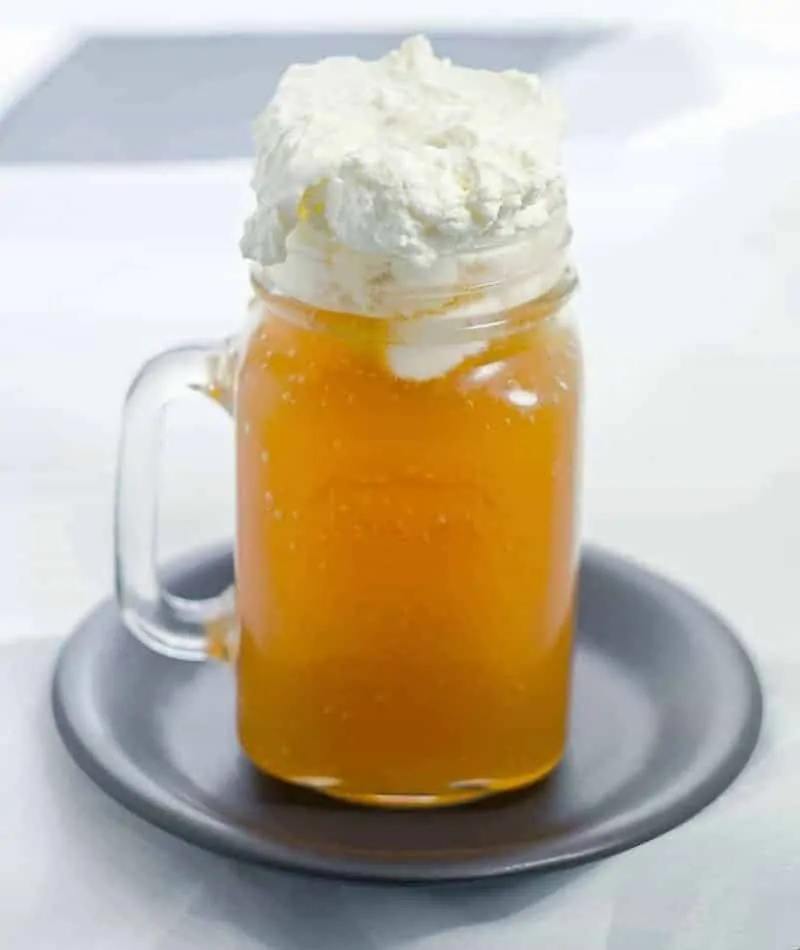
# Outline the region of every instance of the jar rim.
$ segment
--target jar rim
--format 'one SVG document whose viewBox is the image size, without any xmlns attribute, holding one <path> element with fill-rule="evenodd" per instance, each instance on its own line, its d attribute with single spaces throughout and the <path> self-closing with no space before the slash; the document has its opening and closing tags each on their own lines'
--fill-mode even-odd
<svg viewBox="0 0 800 950">
<path fill-rule="evenodd" d="M 339 243 L 312 219 L 302 219 L 288 237 L 283 261 L 266 266 L 251 261 L 251 280 L 267 293 L 291 298 L 321 310 L 386 319 L 480 317 L 491 324 L 498 313 L 540 299 L 560 285 L 569 286 L 571 267 L 568 252 L 572 234 L 568 218 L 564 185 L 545 190 L 541 205 L 542 223 L 508 235 L 487 235 L 485 239 L 427 261 L 415 257 L 361 250 Z"/>
<path fill-rule="evenodd" d="M 540 298 L 560 284 L 568 284 L 572 269 L 568 252 L 572 231 L 564 213 L 550 219 L 547 226 L 509 239 L 439 259 L 429 266 L 421 266 L 412 261 L 380 255 L 369 255 L 329 242 L 311 241 L 306 234 L 291 244 L 283 263 L 267 267 L 251 266 L 251 281 L 267 293 L 287 296 L 320 309 L 386 319 L 406 319 L 414 317 L 488 316 Z"/>
</svg>

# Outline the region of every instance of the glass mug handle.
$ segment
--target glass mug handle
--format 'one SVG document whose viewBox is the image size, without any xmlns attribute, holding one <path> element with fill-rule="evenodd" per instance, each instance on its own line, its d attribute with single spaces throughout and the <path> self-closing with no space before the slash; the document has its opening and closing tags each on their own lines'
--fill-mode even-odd
<svg viewBox="0 0 800 950">
<path fill-rule="evenodd" d="M 131 384 L 125 402 L 118 459 L 114 528 L 115 593 L 125 627 L 139 640 L 157 653 L 182 660 L 199 661 L 215 655 L 226 659 L 236 647 L 235 587 L 207 599 L 189 599 L 170 593 L 160 581 L 157 565 L 158 478 L 163 411 L 172 401 L 201 392 L 230 411 L 231 406 L 233 353 L 226 340 L 221 343 L 189 345 L 166 351 L 147 362 Z"/>
</svg>

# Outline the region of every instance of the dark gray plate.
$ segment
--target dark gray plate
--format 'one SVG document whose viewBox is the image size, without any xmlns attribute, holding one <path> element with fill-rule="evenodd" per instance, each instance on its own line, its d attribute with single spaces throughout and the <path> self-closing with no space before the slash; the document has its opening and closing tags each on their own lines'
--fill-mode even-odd
<svg viewBox="0 0 800 950">
<path fill-rule="evenodd" d="M 631 847 L 682 823 L 720 794 L 743 768 L 758 739 L 762 706 L 758 680 L 748 657 L 725 624 L 698 601 L 665 580 L 633 564 L 595 549 L 583 556 L 571 736 L 566 760 L 551 778 L 526 791 L 490 798 L 469 806 L 421 812 L 390 812 L 355 808 L 260 777 L 240 755 L 234 733 L 234 682 L 229 669 L 215 663 L 187 664 L 155 656 L 126 633 L 111 602 L 102 603 L 77 629 L 64 647 L 54 676 L 54 709 L 61 734 L 77 762 L 103 788 L 140 816 L 197 844 L 251 861 L 348 878 L 413 882 L 467 879 L 572 865 Z M 204 556 L 176 575 L 176 588 L 189 595 L 219 590 L 230 577 L 230 557 L 218 553 Z"/>
</svg>

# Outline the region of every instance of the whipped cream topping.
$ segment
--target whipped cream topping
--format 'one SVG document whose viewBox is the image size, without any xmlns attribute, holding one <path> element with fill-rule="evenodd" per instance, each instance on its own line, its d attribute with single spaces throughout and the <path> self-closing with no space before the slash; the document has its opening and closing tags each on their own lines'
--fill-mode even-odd
<svg viewBox="0 0 800 950">
<path fill-rule="evenodd" d="M 415 36 L 378 61 L 339 57 L 287 69 L 272 100 L 255 123 L 256 165 L 252 184 L 257 198 L 257 209 L 248 222 L 241 246 L 245 257 L 266 266 L 285 260 L 287 238 L 304 219 L 339 243 L 359 251 L 409 259 L 424 264 L 494 238 L 504 239 L 547 222 L 545 196 L 548 186 L 558 179 L 563 114 L 537 76 L 515 71 L 496 72 L 459 67 L 436 57 L 427 38 Z"/>
<path fill-rule="evenodd" d="M 461 67 L 436 57 L 427 38 L 415 36 L 378 61 L 339 57 L 287 69 L 273 98 L 255 124 L 256 163 L 252 183 L 257 206 L 246 224 L 240 247 L 258 279 L 315 306 L 376 316 L 477 315 L 514 306 L 549 290 L 563 274 L 567 233 L 559 159 L 563 124 L 560 108 L 536 76 L 513 70 L 498 72 Z"/>
</svg>

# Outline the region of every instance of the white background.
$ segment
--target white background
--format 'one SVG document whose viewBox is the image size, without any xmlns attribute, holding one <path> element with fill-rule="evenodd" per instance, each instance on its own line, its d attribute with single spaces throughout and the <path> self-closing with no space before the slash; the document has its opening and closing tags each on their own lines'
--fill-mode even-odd
<svg viewBox="0 0 800 950">
<path fill-rule="evenodd" d="M 589 373 L 584 521 L 590 538 L 639 557 L 698 591 L 733 622 L 759 662 L 768 700 L 766 731 L 755 761 L 729 794 L 697 819 L 661 840 L 578 873 L 475 892 L 366 890 L 239 868 L 154 832 L 91 789 L 59 749 L 46 711 L 46 683 L 56 641 L 110 585 L 110 494 L 120 404 L 128 379 L 147 355 L 180 339 L 227 333 L 238 324 L 246 288 L 234 245 L 248 200 L 246 165 L 0 168 L 0 531 L 0 691 L 5 707 L 0 733 L 0 946 L 30 950 L 176 950 L 192 946 L 278 950 L 531 950 L 791 950 L 800 944 L 800 688 L 800 650 L 795 593 L 800 566 L 800 190 L 800 63 L 788 3 L 692 3 L 670 8 L 693 18 L 693 29 L 651 25 L 567 64 L 553 77 L 571 108 L 573 130 L 567 154 Z M 67 8 L 30 0 L 0 22 L 0 93 L 8 102 L 81 27 L 270 25 L 283 11 L 243 2 L 115 5 L 79 0 Z M 176 544 L 224 531 L 230 514 L 228 436 L 222 419 L 198 409 L 211 434 L 201 445 L 186 432 L 170 458 L 167 529 Z M 366 27 L 380 23 L 380 6 L 292 4 L 286 15 L 310 28 L 334 17 Z M 465 4 L 404 3 L 404 20 L 464 25 Z M 505 0 L 477 18 L 535 20 L 534 7 Z M 652 4 L 607 3 L 608 16 L 662 19 Z M 589 4 L 573 3 L 569 15 L 587 15 Z M 543 11 L 568 20 L 566 5 Z"/>
</svg>

